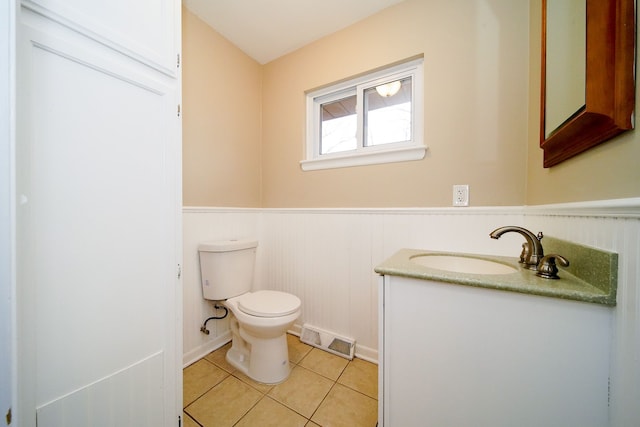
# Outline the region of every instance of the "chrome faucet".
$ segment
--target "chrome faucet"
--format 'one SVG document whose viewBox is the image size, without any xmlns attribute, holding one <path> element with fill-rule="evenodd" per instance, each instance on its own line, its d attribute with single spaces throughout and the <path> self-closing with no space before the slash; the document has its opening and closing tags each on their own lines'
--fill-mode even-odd
<svg viewBox="0 0 640 427">
<path fill-rule="evenodd" d="M 490 237 L 494 239 L 499 239 L 504 233 L 511 232 L 516 232 L 522 235 L 526 239 L 525 247 L 523 244 L 523 254 L 520 261 L 524 264 L 525 268 L 536 270 L 538 264 L 544 255 L 543 247 L 540 241 L 543 237 L 542 232 L 539 232 L 537 236 L 530 231 L 524 228 L 516 226 L 504 226 L 506 227 L 501 227 L 491 232 Z"/>
</svg>

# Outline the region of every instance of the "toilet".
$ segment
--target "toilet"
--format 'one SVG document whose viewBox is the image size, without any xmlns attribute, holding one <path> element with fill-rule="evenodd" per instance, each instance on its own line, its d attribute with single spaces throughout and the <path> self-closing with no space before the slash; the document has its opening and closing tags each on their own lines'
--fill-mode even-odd
<svg viewBox="0 0 640 427">
<path fill-rule="evenodd" d="M 290 372 L 286 334 L 300 314 L 301 301 L 297 296 L 284 292 L 265 290 L 251 292 L 256 252 L 258 242 L 254 240 L 203 241 L 198 247 L 200 262 L 203 297 L 208 300 L 221 302 L 231 314 L 230 327 L 232 334 L 232 346 L 226 354 L 226 360 L 233 366 L 255 381 L 270 384 L 280 383 L 286 379 Z"/>
</svg>

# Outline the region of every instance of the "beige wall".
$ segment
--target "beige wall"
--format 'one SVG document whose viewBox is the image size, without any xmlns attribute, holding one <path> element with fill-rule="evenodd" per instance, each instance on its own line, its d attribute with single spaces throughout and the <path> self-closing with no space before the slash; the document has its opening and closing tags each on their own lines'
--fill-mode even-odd
<svg viewBox="0 0 640 427">
<path fill-rule="evenodd" d="M 523 205 L 525 200 L 528 75 L 528 2 L 504 0 L 470 2 L 466 0 L 433 1 L 408 0 L 264 66 L 263 85 L 263 207 L 363 207 L 452 206 L 452 184 L 469 184 L 471 205 Z M 420 161 L 319 171 L 301 172 L 299 161 L 304 157 L 305 91 L 419 54 L 424 54 L 425 144 L 429 147 L 426 158 Z"/>
<path fill-rule="evenodd" d="M 261 135 L 261 66 L 221 36 L 193 14 L 183 8 L 183 59 L 183 204 L 189 206 L 215 206 L 260 207 Z"/>
<path fill-rule="evenodd" d="M 588 151 L 546 170 L 542 166 L 542 151 L 539 147 L 540 89 L 540 54 L 541 0 L 533 0 L 529 3 L 531 8 L 530 85 L 530 126 L 528 154 L 527 194 L 526 201 L 528 205 L 636 197 L 640 197 L 640 135 L 634 130 L 625 133 Z M 636 93 L 636 106 L 640 96 Z"/>
<path fill-rule="evenodd" d="M 544 170 L 538 142 L 540 51 L 540 1 L 492 0 L 472 2 L 465 0 L 438 1 L 408 0 L 262 67 L 185 9 L 183 15 L 184 205 L 255 207 L 395 207 L 451 206 L 451 185 L 470 184 L 471 204 L 478 206 L 541 204 L 632 197 L 640 197 L 640 138 L 633 130 L 555 167 Z M 429 147 L 426 158 L 420 161 L 329 170 L 302 172 L 299 163 L 304 155 L 304 92 L 421 53 L 425 59 L 425 142 Z"/>
</svg>

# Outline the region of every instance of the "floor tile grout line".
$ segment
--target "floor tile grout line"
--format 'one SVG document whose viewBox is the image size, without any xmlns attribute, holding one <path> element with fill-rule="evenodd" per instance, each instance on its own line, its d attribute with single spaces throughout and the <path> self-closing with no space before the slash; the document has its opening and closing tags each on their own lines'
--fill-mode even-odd
<svg viewBox="0 0 640 427">
<path fill-rule="evenodd" d="M 261 398 L 257 400 L 255 404 L 248 409 L 233 425 L 234 426 L 235 426 L 242 421 L 242 419 L 248 415 L 258 404 L 261 401 L 268 395 L 260 393 L 262 394 Z"/>
<path fill-rule="evenodd" d="M 259 393 L 261 397 L 246 411 L 234 425 L 236 425 L 250 413 L 265 397 L 270 399 L 275 403 L 281 405 L 304 419 L 305 425 L 315 422 L 311 419 L 317 412 L 326 400 L 331 392 L 336 388 L 336 383 L 364 397 L 377 401 L 377 397 L 373 397 L 366 393 L 345 384 L 339 382 L 349 367 L 354 365 L 354 359 L 349 359 L 345 365 L 339 371 L 335 380 L 332 378 L 314 370 L 309 367 L 302 366 L 303 361 L 308 358 L 315 348 L 311 347 L 306 351 L 300 351 L 299 354 L 305 353 L 295 362 L 290 359 L 289 362 L 292 368 L 299 367 L 304 369 L 330 381 L 331 386 L 315 408 L 309 417 L 308 417 L 268 394 L 274 389 L 275 385 L 265 392 L 255 387 L 255 385 L 245 381 L 234 374 L 236 373 L 241 374 L 237 369 L 230 373 L 225 367 L 221 366 L 214 361 L 206 358 L 209 355 L 222 350 L 222 346 L 198 360 L 204 359 L 208 363 L 223 371 L 225 375 L 221 380 L 197 397 L 183 408 L 184 413 L 199 426 L 203 426 L 200 422 L 191 416 L 186 410 L 190 406 L 231 376 L 248 386 Z M 311 364 L 309 366 L 319 366 Z"/>
<path fill-rule="evenodd" d="M 201 394 L 196 397 L 190 402 L 185 406 L 183 407 L 183 411 L 205 395 L 206 394 L 230 376 L 233 375 L 224 370 L 223 368 L 223 370 L 227 375 L 220 380 Z M 206 361 L 210 363 L 212 363 L 214 366 L 219 367 L 211 362 Z M 200 359 L 203 360 L 205 359 Z M 184 368 L 183 371 L 184 373 Z"/>
<path fill-rule="evenodd" d="M 267 398 L 278 404 L 299 415 L 305 419 L 307 424 L 311 419 L 302 414 L 284 403 L 279 401 L 268 394 L 275 388 L 274 387 L 282 383 L 271 385 L 272 386 L 268 391 L 264 393 L 260 390 L 256 388 L 251 384 L 245 383 L 242 379 L 235 376 L 236 375 L 230 374 L 242 382 L 260 393 L 263 396 L 235 423 L 234 426 L 238 424 L 257 404 L 265 398 Z M 291 361 L 290 362 L 295 366 L 299 365 Z M 283 384 L 286 380 L 282 382 Z"/>
<path fill-rule="evenodd" d="M 322 405 L 329 395 L 335 386 L 336 384 L 336 382 L 334 382 L 328 391 L 315 409 L 309 418 L 309 421 L 312 421 L 313 416 L 315 415 L 318 410 Z"/>
<path fill-rule="evenodd" d="M 347 363 L 342 369 L 338 375 L 339 376 L 335 379 L 334 379 L 314 370 L 310 368 L 300 365 L 305 358 L 313 351 L 313 347 L 302 360 L 301 359 L 298 365 L 321 376 L 330 380 L 331 381 L 337 382 L 338 380 L 352 361 L 353 360 L 348 360 Z"/>
<path fill-rule="evenodd" d="M 189 414 L 183 410 L 183 412 L 184 416 L 188 417 L 200 427 L 204 427 L 201 423 Z M 185 424 L 184 419 L 183 419 L 181 424 L 183 425 Z"/>
<path fill-rule="evenodd" d="M 315 424 L 319 424 L 312 420 L 313 417 L 322 405 L 336 385 L 338 384 L 342 386 L 360 394 L 364 396 L 374 400 L 377 402 L 377 399 L 374 399 L 367 395 L 342 384 L 339 384 L 336 380 L 334 383 L 312 414 L 308 419 L 309 422 L 314 422 Z M 376 421 L 376 426 L 374 427 L 377 427 L 378 423 Z"/>
<path fill-rule="evenodd" d="M 310 369 L 300 365 L 296 366 L 316 375 L 318 375 L 332 382 L 333 383 L 329 389 L 329 390 L 318 404 L 310 417 L 308 417 L 297 410 L 291 407 L 284 402 L 282 402 L 273 397 L 267 394 L 271 393 L 271 389 L 266 395 L 277 403 L 285 407 L 298 414 L 307 420 L 307 422 L 311 421 L 311 416 L 313 416 L 330 391 L 334 386 L 336 382 Z"/>
<path fill-rule="evenodd" d="M 237 369 L 232 367 L 234 371 L 230 372 L 226 368 L 206 358 L 209 355 L 213 353 L 213 352 L 210 353 L 198 360 L 204 360 L 209 363 L 218 368 L 230 374 L 236 373 Z M 216 349 L 214 352 L 217 351 Z"/>
<path fill-rule="evenodd" d="M 285 404 L 285 403 L 279 401 L 273 397 L 271 396 L 266 395 L 264 396 L 272 400 L 276 403 L 288 409 L 304 418 L 307 422 L 305 424 L 309 422 L 310 418 Z"/>
<path fill-rule="evenodd" d="M 223 369 L 227 375 L 218 382 L 198 396 L 192 401 L 182 408 L 183 410 L 194 403 L 230 376 L 232 376 L 265 396 L 277 385 L 264 384 L 272 387 L 269 391 L 263 392 L 250 383 L 246 382 L 241 378 L 233 374 L 239 371 L 234 371 L 234 373 L 230 373 Z M 335 384 L 339 384 L 357 393 L 378 401 L 377 397 L 373 397 L 368 394 L 346 384 L 342 383 L 339 381 L 342 375 L 351 362 L 349 362 L 341 372 L 337 379 L 333 379 L 304 366 L 294 364 L 294 365 L 313 373 L 331 381 Z M 212 362 L 208 362 L 219 368 L 219 366 Z"/>
<path fill-rule="evenodd" d="M 336 380 L 333 380 L 321 374 L 303 366 L 300 367 L 309 371 L 317 374 L 332 381 L 333 383 L 331 387 L 317 406 L 311 415 L 308 419 L 309 421 L 314 422 L 312 419 L 313 417 L 322 405 L 337 384 L 361 395 L 365 397 L 376 401 L 377 403 L 377 398 L 373 398 L 370 396 L 345 384 L 339 383 L 339 379 L 352 361 L 351 359 L 345 366 Z"/>
<path fill-rule="evenodd" d="M 336 382 L 336 384 L 338 384 L 344 387 L 361 395 L 368 398 L 373 400 L 378 401 L 378 399 L 370 396 L 358 390 L 341 383 Z"/>
<path fill-rule="evenodd" d="M 371 398 L 377 401 L 378 400 L 377 396 L 375 397 L 370 396 L 367 394 L 348 385 L 340 382 L 340 379 L 346 370 L 349 365 L 354 361 L 352 359 L 345 367 L 341 374 L 335 382 L 339 384 L 367 397 Z"/>
</svg>

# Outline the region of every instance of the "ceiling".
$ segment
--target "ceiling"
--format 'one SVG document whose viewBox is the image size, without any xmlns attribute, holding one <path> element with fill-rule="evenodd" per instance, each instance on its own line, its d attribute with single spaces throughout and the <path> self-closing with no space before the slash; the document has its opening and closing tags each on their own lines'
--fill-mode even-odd
<svg viewBox="0 0 640 427">
<path fill-rule="evenodd" d="M 394 4 L 399 3 L 404 0 L 182 0 L 185 7 L 258 62 L 264 64 L 314 41 L 348 26 Z"/>
</svg>

